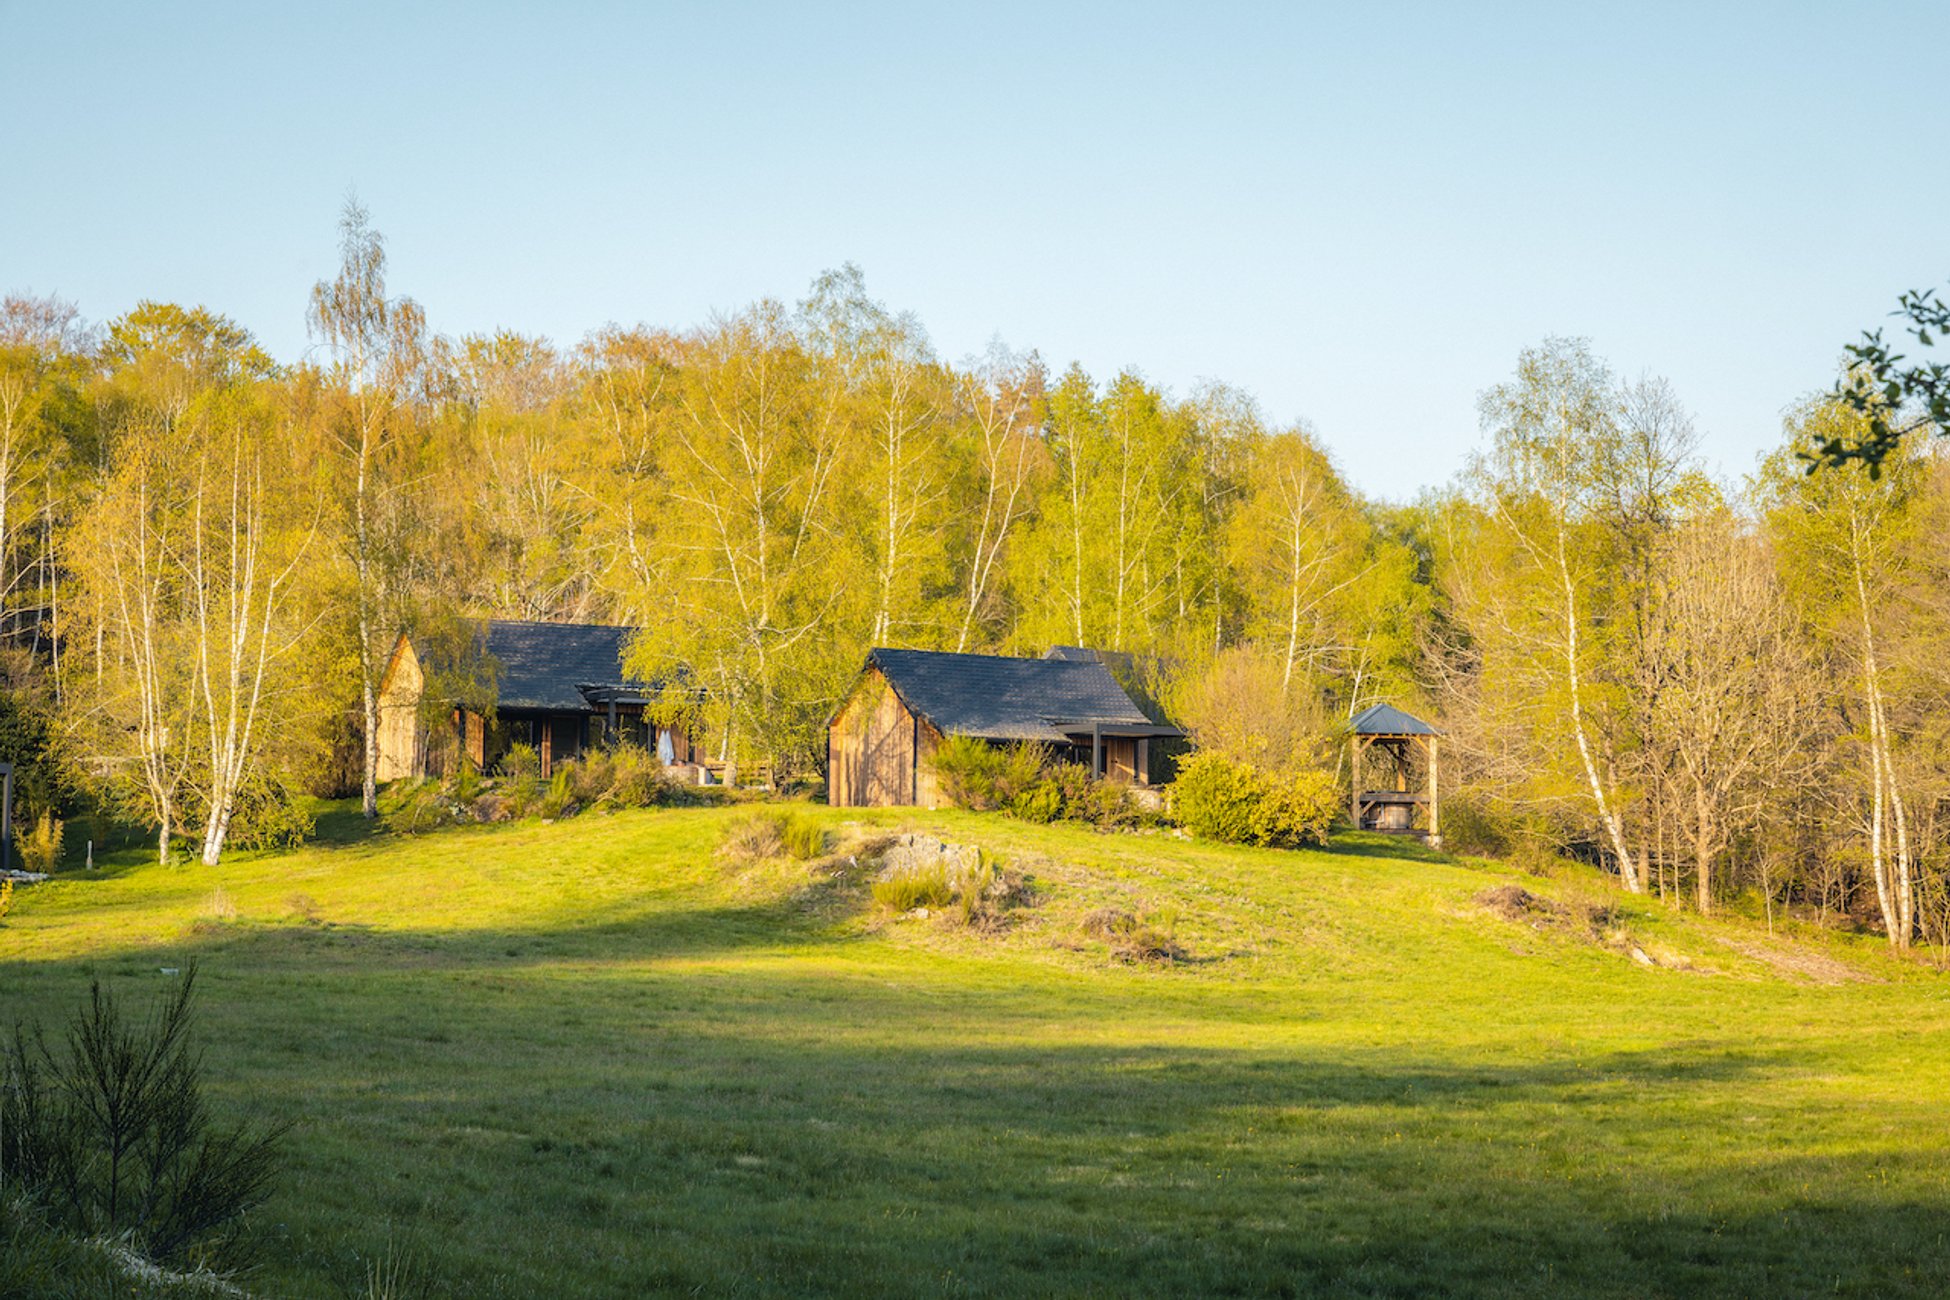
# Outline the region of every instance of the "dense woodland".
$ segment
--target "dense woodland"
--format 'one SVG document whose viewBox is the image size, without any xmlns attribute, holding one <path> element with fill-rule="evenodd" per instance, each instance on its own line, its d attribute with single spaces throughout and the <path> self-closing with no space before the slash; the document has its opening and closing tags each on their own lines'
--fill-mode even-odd
<svg viewBox="0 0 1950 1300">
<path fill-rule="evenodd" d="M 1204 746 L 1269 769 L 1338 768 L 1337 728 L 1353 710 L 1384 698 L 1435 718 L 1446 731 L 1444 821 L 1453 846 L 1502 853 L 1565 851 L 1605 864 L 1623 885 L 1708 909 L 1733 901 L 1884 930 L 1897 945 L 1950 945 L 1950 467 L 1928 438 L 1907 438 L 1878 465 L 1809 469 L 1799 451 L 1863 437 L 1861 413 L 1823 394 L 1791 414 L 1776 452 L 1737 483 L 1707 474 L 1682 397 L 1657 378 L 1621 379 L 1579 340 L 1547 339 L 1485 382 L 1479 452 L 1457 482 L 1408 504 L 1362 499 L 1309 428 L 1271 426 L 1248 395 L 1216 384 L 1175 395 L 1130 372 L 1098 377 L 999 346 L 959 364 L 937 356 L 919 322 L 875 303 L 854 267 L 823 275 L 796 306 L 769 300 L 689 329 L 604 327 L 571 348 L 511 332 L 445 339 L 388 280 L 381 236 L 348 204 L 336 266 L 323 246 L 307 355 L 279 361 L 213 309 L 149 302 L 97 327 L 56 298 L 10 297 L 0 309 L 0 628 L 6 642 L 0 735 L 20 765 L 24 825 L 99 805 L 216 860 L 227 844 L 275 841 L 297 792 L 358 793 L 373 807 L 375 689 L 397 631 L 480 616 L 611 621 L 648 629 L 633 653 L 647 677 L 704 688 L 670 693 L 732 757 L 765 762 L 781 777 L 818 778 L 826 719 L 873 644 L 1036 655 L 1060 642 L 1129 651 L 1140 692 Z"/>
</svg>

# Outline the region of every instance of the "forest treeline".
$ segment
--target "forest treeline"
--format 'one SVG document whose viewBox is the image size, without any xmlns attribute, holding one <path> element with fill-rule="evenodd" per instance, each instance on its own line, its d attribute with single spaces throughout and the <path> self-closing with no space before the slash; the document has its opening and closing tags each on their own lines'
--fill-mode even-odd
<svg viewBox="0 0 1950 1300">
<path fill-rule="evenodd" d="M 1271 426 L 1248 395 L 1215 383 L 1175 396 L 1133 372 L 1097 377 L 998 346 L 965 363 L 938 357 L 919 322 L 873 301 L 853 267 L 823 275 L 796 306 L 768 300 L 686 330 L 604 327 L 571 348 L 512 332 L 445 339 L 387 282 L 384 242 L 352 204 L 308 309 L 314 345 L 302 359 L 274 360 L 237 324 L 206 308 L 147 302 L 96 328 L 58 299 L 12 296 L 0 310 L 0 630 L 6 642 L 0 738 L 20 762 L 27 817 L 94 799 L 215 860 L 229 843 L 275 840 L 297 790 L 374 794 L 376 689 L 397 632 L 478 617 L 617 622 L 645 629 L 632 654 L 733 758 L 817 778 L 827 718 L 874 644 L 1024 654 L 1072 643 L 1128 651 L 1141 693 L 1204 746 L 1268 769 L 1338 768 L 1337 730 L 1354 709 L 1389 699 L 1444 727 L 1444 831 L 1461 847 L 1515 853 L 1536 845 L 1602 862 L 1627 887 L 1710 907 L 1737 896 L 1885 931 L 1896 944 L 1950 944 L 1950 581 L 1950 469 L 1924 438 L 1898 446 L 1872 476 L 1857 464 L 1810 472 L 1797 451 L 1862 437 L 1862 415 L 1823 395 L 1792 412 L 1775 453 L 1734 484 L 1708 474 L 1682 400 L 1659 379 L 1621 380 L 1579 340 L 1544 340 L 1482 395 L 1480 449 L 1457 480 L 1406 505 L 1362 498 L 1308 428 Z"/>
</svg>

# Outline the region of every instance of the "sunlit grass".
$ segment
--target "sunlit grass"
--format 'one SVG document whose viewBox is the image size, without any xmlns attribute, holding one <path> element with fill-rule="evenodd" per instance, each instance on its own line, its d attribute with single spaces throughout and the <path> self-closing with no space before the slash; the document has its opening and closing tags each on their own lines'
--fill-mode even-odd
<svg viewBox="0 0 1950 1300">
<path fill-rule="evenodd" d="M 1700 922 L 1639 901 L 1624 908 L 1630 941 L 1668 966 L 1644 967 L 1619 948 L 1492 918 L 1472 901 L 1507 870 L 1402 854 L 1382 840 L 1305 854 L 1219 849 L 1159 835 L 1107 836 L 956 813 L 915 819 L 1004 856 L 1042 895 L 1009 933 L 985 936 L 887 916 L 860 886 L 799 863 L 727 866 L 714 853 L 727 811 L 681 809 L 344 843 L 200 868 L 126 865 L 28 890 L 0 933 L 0 1014 L 59 1013 L 96 973 L 139 996 L 194 956 L 204 962 L 204 1035 L 221 1104 L 297 1120 L 261 1288 L 272 1295 L 336 1295 L 350 1260 L 408 1250 L 460 1295 L 823 1294 L 1938 1294 L 1950 1268 L 1944 987 L 1934 974 L 1842 937 L 1772 938 L 1749 921 Z M 1160 968 L 1117 964 L 1079 922 L 1102 906 L 1172 911 L 1190 962 Z M 1554 895 L 1604 889 L 1575 873 L 1525 887 Z"/>
</svg>

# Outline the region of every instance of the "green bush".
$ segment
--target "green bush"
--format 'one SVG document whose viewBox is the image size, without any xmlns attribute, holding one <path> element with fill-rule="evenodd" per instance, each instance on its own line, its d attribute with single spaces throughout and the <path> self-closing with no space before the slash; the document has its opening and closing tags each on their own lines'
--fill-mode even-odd
<svg viewBox="0 0 1950 1300">
<path fill-rule="evenodd" d="M 1031 823 L 1048 824 L 1058 820 L 1064 813 L 1062 791 L 1054 782 L 1044 782 L 1033 785 L 1015 796 L 1004 807 L 1009 815 Z"/>
<path fill-rule="evenodd" d="M 996 786 L 1007 760 L 1006 751 L 976 738 L 965 736 L 948 736 L 936 748 L 930 761 L 942 794 L 956 806 L 977 811 L 989 811 L 1001 806 Z"/>
<path fill-rule="evenodd" d="M 226 843 L 240 849 L 263 850 L 299 847 L 315 833 L 315 820 L 298 802 L 282 781 L 261 771 L 247 779 L 235 793 Z M 207 805 L 196 810 L 199 821 L 207 817 Z"/>
<path fill-rule="evenodd" d="M 1042 781 L 1048 762 L 1048 750 L 1037 744 L 995 745 L 967 736 L 950 736 L 940 743 L 930 761 L 943 793 L 954 805 L 976 811 L 1004 810 Z"/>
<path fill-rule="evenodd" d="M 1291 848 L 1326 844 L 1341 801 L 1338 781 L 1329 773 L 1314 770 L 1305 770 L 1288 774 L 1262 776 L 1260 798 L 1253 820 L 1254 843 L 1270 847 Z"/>
<path fill-rule="evenodd" d="M 1182 760 L 1177 780 L 1172 787 L 1172 811 L 1179 823 L 1198 837 L 1222 842 L 1286 848 L 1326 843 L 1339 805 L 1338 783 L 1328 773 L 1312 771 L 1268 775 L 1209 751 Z"/>
<path fill-rule="evenodd" d="M 35 820 L 31 832 L 17 837 L 16 846 L 22 868 L 33 872 L 50 873 L 60 865 L 65 824 L 44 809 Z"/>
<path fill-rule="evenodd" d="M 1251 768 L 1211 752 L 1199 752 L 1179 762 L 1178 776 L 1171 788 L 1171 811 L 1180 825 L 1198 837 L 1228 843 L 1252 843 L 1260 792 L 1257 777 Z"/>
<path fill-rule="evenodd" d="M 539 780 L 541 767 L 539 752 L 531 745 L 522 743 L 513 745 L 499 761 L 498 768 L 501 775 L 512 780 Z"/>
</svg>

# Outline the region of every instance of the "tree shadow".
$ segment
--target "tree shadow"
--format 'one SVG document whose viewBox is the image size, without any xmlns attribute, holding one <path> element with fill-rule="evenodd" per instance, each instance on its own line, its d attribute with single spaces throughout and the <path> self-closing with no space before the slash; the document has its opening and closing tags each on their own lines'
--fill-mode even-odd
<svg viewBox="0 0 1950 1300">
<path fill-rule="evenodd" d="M 1314 851 L 1336 856 L 1405 860 L 1441 864 L 1458 864 L 1458 858 L 1434 848 L 1415 836 L 1390 834 L 1370 831 L 1335 832 L 1327 846 Z"/>
<path fill-rule="evenodd" d="M 659 911 L 563 925 L 396 931 L 329 923 L 205 925 L 183 942 L 210 977 L 204 1011 L 210 1067 L 231 1093 L 297 1123 L 291 1179 L 303 1195 L 278 1206 L 292 1249 L 268 1279 L 272 1292 L 307 1294 L 308 1251 L 374 1216 L 420 1225 L 439 1241 L 433 1267 L 457 1294 L 623 1295 L 665 1290 L 764 1295 L 1461 1295 L 1932 1294 L 1949 1261 L 1939 1204 L 1913 1193 L 1935 1148 L 1864 1144 L 1861 1157 L 1798 1158 L 1727 1113 L 1805 1067 L 1788 1048 L 1759 1047 L 1738 1036 L 1622 1050 L 1401 1046 L 1277 1038 L 1260 1047 L 1192 1044 L 1138 973 L 1025 987 L 885 960 L 849 961 L 860 937 L 772 905 Z M 0 984 L 19 993 L 74 993 L 92 970 L 155 979 L 156 949 L 0 968 Z"/>
</svg>

